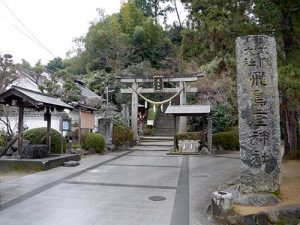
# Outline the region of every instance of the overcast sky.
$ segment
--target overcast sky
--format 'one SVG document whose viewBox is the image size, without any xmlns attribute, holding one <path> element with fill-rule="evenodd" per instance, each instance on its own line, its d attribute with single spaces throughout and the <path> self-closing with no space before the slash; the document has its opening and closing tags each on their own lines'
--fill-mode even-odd
<svg viewBox="0 0 300 225">
<path fill-rule="evenodd" d="M 27 60 L 33 65 L 41 58 L 44 65 L 50 60 L 54 58 L 48 51 L 39 46 L 32 36 L 32 34 L 53 54 L 57 57 L 65 58 L 66 52 L 74 46 L 72 40 L 76 37 L 86 34 L 91 21 L 98 17 L 97 8 L 103 8 L 107 16 L 120 10 L 120 0 L 32 0 L 0 0 L 0 25 L 1 29 L 0 42 L 0 54 L 9 53 L 13 55 L 15 62 L 20 62 L 22 58 Z M 22 26 L 21 23 L 27 27 Z"/>
</svg>

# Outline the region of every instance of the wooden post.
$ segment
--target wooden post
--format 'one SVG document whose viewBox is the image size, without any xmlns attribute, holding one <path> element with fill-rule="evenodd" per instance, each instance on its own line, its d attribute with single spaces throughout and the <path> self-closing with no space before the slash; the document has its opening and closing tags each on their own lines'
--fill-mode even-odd
<svg viewBox="0 0 300 225">
<path fill-rule="evenodd" d="M 61 134 L 61 154 L 65 154 L 63 152 L 63 118 L 60 118 L 60 122 Z"/>
<path fill-rule="evenodd" d="M 19 158 L 22 158 L 23 146 L 23 131 L 24 115 L 24 107 L 20 106 L 19 109 L 19 113 L 18 130 L 18 152 Z"/>
<path fill-rule="evenodd" d="M 203 131 L 203 142 L 205 143 L 203 143 L 204 145 L 207 141 L 207 132 L 206 128 L 208 121 L 207 117 L 208 116 L 204 115 L 202 117 L 201 115 L 202 124 L 201 128 Z"/>
<path fill-rule="evenodd" d="M 138 139 L 137 118 L 138 120 L 138 95 L 134 90 L 132 93 L 132 98 L 131 121 L 131 125 L 133 133 L 134 141 L 137 141 Z M 138 87 L 138 83 L 137 82 L 133 82 L 135 83 L 132 83 L 132 89 L 137 91 Z"/>
<path fill-rule="evenodd" d="M 176 123 L 177 123 L 176 119 L 176 115 L 174 115 L 174 150 L 178 149 L 177 148 L 177 144 L 176 129 Z"/>
<path fill-rule="evenodd" d="M 183 89 L 180 93 L 180 105 L 186 105 L 186 85 L 185 81 L 180 81 L 180 89 L 182 89 L 183 87 Z M 187 117 L 185 116 L 180 116 L 179 121 L 179 132 L 186 132 L 187 130 Z"/>
<path fill-rule="evenodd" d="M 51 138 L 50 134 L 51 128 L 51 116 L 50 107 L 47 107 L 46 112 L 45 116 L 46 114 L 47 128 L 46 141 L 48 148 L 49 156 L 51 153 Z"/>
<path fill-rule="evenodd" d="M 207 119 L 208 121 L 207 136 L 208 145 L 209 151 L 213 152 L 212 151 L 212 117 L 210 116 L 209 115 Z"/>
<path fill-rule="evenodd" d="M 81 142 L 81 107 L 79 107 L 79 118 L 78 133 L 78 144 L 82 143 Z"/>
</svg>

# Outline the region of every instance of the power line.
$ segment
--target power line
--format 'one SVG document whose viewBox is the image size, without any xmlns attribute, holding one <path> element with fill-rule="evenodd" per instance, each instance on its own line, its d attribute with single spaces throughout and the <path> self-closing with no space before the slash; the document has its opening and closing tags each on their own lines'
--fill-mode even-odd
<svg viewBox="0 0 300 225">
<path fill-rule="evenodd" d="M 1 18 L 5 19 L 8 23 L 18 31 L 23 34 L 23 35 L 29 39 L 34 42 L 36 42 L 33 38 L 18 27 L 13 23 L 9 22 L 6 18 L 0 15 L 0 19 Z"/>
<path fill-rule="evenodd" d="M 1 0 L 2 3 L 13 16 L 22 26 L 30 35 L 29 35 L 22 31 L 17 27 L 13 24 L 11 24 L 14 28 L 21 32 L 21 33 L 27 37 L 31 40 L 35 42 L 41 47 L 45 50 L 55 58 L 56 56 L 41 42 L 30 30 L 16 15 L 8 6 L 4 1 L 5 0 Z M 31 34 L 31 38 L 30 36 Z"/>
</svg>

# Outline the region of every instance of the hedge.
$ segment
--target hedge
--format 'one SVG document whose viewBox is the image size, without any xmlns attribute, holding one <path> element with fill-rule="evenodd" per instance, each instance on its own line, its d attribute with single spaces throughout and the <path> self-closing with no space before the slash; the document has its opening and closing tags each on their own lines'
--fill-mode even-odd
<svg viewBox="0 0 300 225">
<path fill-rule="evenodd" d="M 42 142 L 42 138 L 44 138 L 45 137 L 47 132 L 47 128 L 43 127 L 39 128 L 36 128 L 28 130 L 24 132 L 24 138 L 25 140 L 29 140 L 31 143 L 32 144 L 46 144 L 46 137 Z M 61 152 L 61 141 L 63 141 L 63 150 L 65 153 L 66 147 L 66 142 L 65 140 L 60 133 L 60 132 L 54 129 L 52 129 L 50 130 L 51 142 L 51 153 L 54 154 L 60 154 Z"/>
<path fill-rule="evenodd" d="M 202 131 L 200 132 L 186 132 L 178 133 L 176 134 L 177 140 L 202 140 L 203 138 L 203 133 Z"/>
<path fill-rule="evenodd" d="M 230 130 L 225 132 L 221 132 L 214 134 L 212 138 L 213 140 L 213 145 L 217 147 L 220 146 L 224 148 L 226 150 L 239 150 L 240 146 L 239 145 L 239 136 L 237 128 L 232 129 L 232 127 Z"/>
<path fill-rule="evenodd" d="M 103 136 L 101 134 L 97 133 L 86 133 L 82 135 L 82 141 L 81 146 L 85 149 L 94 148 L 97 153 L 101 153 L 104 152 L 105 146 L 105 140 Z"/>
<path fill-rule="evenodd" d="M 131 145 L 133 144 L 133 133 L 131 129 L 125 126 L 121 125 L 118 125 L 113 127 L 113 139 L 112 141 L 113 143 L 117 148 L 127 143 Z"/>
</svg>

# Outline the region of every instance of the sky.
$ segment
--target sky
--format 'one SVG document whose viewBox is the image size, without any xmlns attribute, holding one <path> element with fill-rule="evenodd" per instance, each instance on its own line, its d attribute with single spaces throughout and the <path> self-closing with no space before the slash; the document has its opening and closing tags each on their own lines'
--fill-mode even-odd
<svg viewBox="0 0 300 225">
<path fill-rule="evenodd" d="M 66 52 L 74 46 L 73 39 L 86 34 L 91 21 L 94 21 L 98 17 L 97 8 L 101 8 L 105 10 L 105 14 L 108 15 L 119 11 L 122 0 L 33 0 L 0 0 L 0 25 L 1 29 L 0 42 L 0 54 L 4 54 L 8 53 L 12 55 L 15 63 L 21 62 L 21 58 L 27 61 L 33 66 L 40 58 L 43 64 L 47 64 L 47 62 L 55 57 L 65 58 Z M 184 13 L 182 7 L 180 12 Z M 41 47 L 42 44 L 45 48 Z"/>
</svg>

